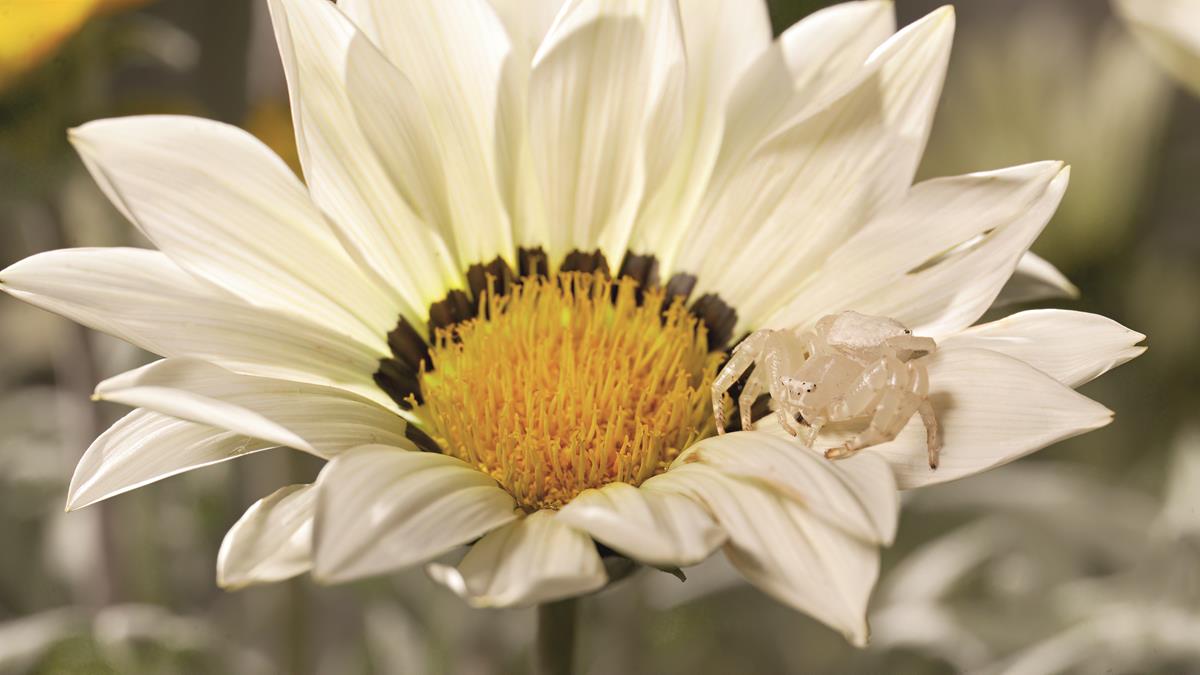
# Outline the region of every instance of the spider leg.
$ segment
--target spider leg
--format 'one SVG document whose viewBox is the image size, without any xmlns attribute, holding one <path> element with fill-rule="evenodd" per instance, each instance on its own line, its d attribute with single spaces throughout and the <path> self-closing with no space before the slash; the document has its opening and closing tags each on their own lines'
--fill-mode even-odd
<svg viewBox="0 0 1200 675">
<path fill-rule="evenodd" d="M 939 455 L 942 444 L 939 424 L 932 406 L 928 399 L 929 387 L 928 371 L 924 363 L 917 361 L 910 361 L 905 364 L 909 373 L 910 381 L 909 390 L 919 397 L 920 402 L 916 411 L 920 416 L 926 431 L 926 438 L 928 458 L 928 463 L 931 470 L 936 470 L 939 463 Z"/>
<path fill-rule="evenodd" d="M 799 434 L 800 428 L 794 417 L 794 413 L 792 413 L 790 407 L 785 405 L 779 405 L 775 410 L 781 425 L 791 436 L 795 437 Z"/>
<path fill-rule="evenodd" d="M 928 382 L 924 369 L 913 364 L 902 363 L 893 357 L 886 357 L 869 370 L 873 379 L 880 384 L 870 424 L 865 430 L 841 446 L 829 449 L 826 453 L 826 458 L 837 459 L 851 456 L 863 448 L 893 440 L 903 429 L 925 399 L 928 388 Z"/>
<path fill-rule="evenodd" d="M 869 425 L 866 429 L 842 445 L 826 451 L 825 456 L 829 459 L 842 459 L 852 456 L 864 448 L 893 440 L 904 427 L 920 405 L 921 399 L 911 392 L 898 388 L 888 388 L 881 396 Z"/>
<path fill-rule="evenodd" d="M 712 393 L 712 406 L 718 435 L 725 433 L 726 422 L 724 404 L 724 397 L 727 392 L 750 366 L 756 362 L 760 356 L 765 342 L 770 335 L 770 331 L 756 331 L 736 346 L 729 360 L 714 379 L 711 389 Z"/>
<path fill-rule="evenodd" d="M 753 430 L 752 412 L 752 408 L 755 401 L 762 392 L 764 388 L 760 379 L 752 374 L 748 380 L 739 398 L 738 402 L 741 418 L 741 427 L 743 431 Z"/>
<path fill-rule="evenodd" d="M 933 408 L 929 400 L 925 399 L 921 403 L 918 410 L 926 430 L 929 468 L 936 470 L 939 465 L 939 457 L 942 444 L 939 425 Z"/>
<path fill-rule="evenodd" d="M 804 445 L 809 448 L 812 448 L 819 434 L 821 429 L 824 425 L 825 421 L 820 419 L 816 419 L 808 422 L 808 429 L 803 440 Z"/>
<path fill-rule="evenodd" d="M 905 361 L 936 352 L 936 343 L 932 338 L 909 335 L 903 335 L 890 338 L 886 341 L 888 347 L 898 353 L 906 353 Z"/>
</svg>

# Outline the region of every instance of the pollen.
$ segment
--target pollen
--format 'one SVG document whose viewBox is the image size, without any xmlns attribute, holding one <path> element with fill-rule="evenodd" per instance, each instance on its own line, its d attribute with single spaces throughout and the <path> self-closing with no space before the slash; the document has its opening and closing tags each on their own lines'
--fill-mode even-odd
<svg viewBox="0 0 1200 675">
<path fill-rule="evenodd" d="M 430 366 L 420 372 L 420 388 L 426 405 L 417 412 L 425 429 L 447 454 L 463 460 L 494 477 L 527 511 L 560 508 L 583 490 L 621 481 L 635 485 L 662 471 L 690 444 L 716 432 L 708 394 L 722 355 L 708 352 L 705 326 L 678 300 L 668 303 L 662 289 L 643 290 L 629 277 L 614 282 L 599 274 L 568 272 L 546 277 L 528 277 L 505 295 L 483 294 L 478 317 L 438 332 L 430 351 Z"/>
</svg>

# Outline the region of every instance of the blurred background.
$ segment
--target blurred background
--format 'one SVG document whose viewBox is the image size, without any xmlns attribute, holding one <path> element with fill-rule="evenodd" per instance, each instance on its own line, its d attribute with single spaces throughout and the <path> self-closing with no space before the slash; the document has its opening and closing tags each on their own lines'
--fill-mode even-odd
<svg viewBox="0 0 1200 675">
<path fill-rule="evenodd" d="M 585 601 L 581 661 L 590 673 L 1094 673 L 1198 673 L 1200 663 L 1200 277 L 1200 100 L 1177 87 L 1148 60 L 1101 0 L 961 0 L 950 72 L 921 177 L 948 175 L 1044 159 L 1064 159 L 1074 166 L 1068 199 L 1034 249 L 1070 276 L 1082 297 L 1053 305 L 1102 313 L 1151 336 L 1147 355 L 1085 387 L 1083 392 L 1119 412 L 1113 425 L 982 476 L 907 496 L 898 543 L 885 553 L 883 576 L 872 607 L 873 641 L 865 652 L 851 649 L 840 636 L 742 584 L 718 561 L 690 570 L 686 583 L 653 571 L 640 573 Z M 96 381 L 148 361 L 149 355 L 6 297 L 0 297 L 0 673 L 523 673 L 528 669 L 534 615 L 528 610 L 474 611 L 415 572 L 326 589 L 305 579 L 227 594 L 214 585 L 216 552 L 224 532 L 252 502 L 283 484 L 311 480 L 319 467 L 297 453 L 271 451 L 175 477 L 71 514 L 63 514 L 67 484 L 80 454 L 122 409 L 88 400 Z M 67 246 L 142 245 L 133 229 L 107 204 L 66 142 L 65 129 L 98 117 L 155 112 L 196 114 L 245 126 L 294 163 L 286 93 L 263 0 L 0 0 L 0 268 L 32 253 Z M 829 2 L 771 0 L 776 31 Z M 895 0 L 902 25 L 936 7 L 931 0 Z"/>
</svg>

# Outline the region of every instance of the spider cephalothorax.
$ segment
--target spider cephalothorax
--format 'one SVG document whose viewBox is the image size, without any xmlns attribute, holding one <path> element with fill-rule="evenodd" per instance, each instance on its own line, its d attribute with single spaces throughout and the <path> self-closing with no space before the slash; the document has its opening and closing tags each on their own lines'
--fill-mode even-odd
<svg viewBox="0 0 1200 675">
<path fill-rule="evenodd" d="M 724 395 L 751 365 L 755 366 L 738 399 L 743 430 L 752 430 L 751 406 L 764 391 L 770 395 L 782 426 L 795 437 L 804 429 L 803 443 L 811 447 L 822 427 L 830 423 L 869 418 L 868 427 L 843 444 L 825 451 L 826 458 L 837 459 L 847 457 L 866 447 L 893 440 L 914 414 L 919 414 L 926 428 L 929 466 L 936 469 L 941 444 L 937 421 L 928 399 L 929 377 L 922 358 L 937 349 L 933 338 L 913 336 L 910 330 L 895 320 L 849 311 L 821 318 L 812 330 L 799 333 L 788 330 L 759 330 L 748 336 L 735 348 L 730 359 L 714 381 L 712 394 L 718 432 L 724 432 Z"/>
</svg>

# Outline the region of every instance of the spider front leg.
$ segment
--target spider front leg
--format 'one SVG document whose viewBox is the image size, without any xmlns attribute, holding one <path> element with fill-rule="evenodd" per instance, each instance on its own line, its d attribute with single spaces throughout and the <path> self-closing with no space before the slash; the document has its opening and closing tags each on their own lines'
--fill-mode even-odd
<svg viewBox="0 0 1200 675">
<path fill-rule="evenodd" d="M 776 411 L 780 424 L 792 437 L 797 437 L 801 429 L 801 425 L 796 420 L 797 411 L 785 402 L 778 402 Z"/>
<path fill-rule="evenodd" d="M 893 440 L 917 411 L 927 390 L 927 379 L 920 376 L 912 365 L 901 362 L 893 357 L 885 357 L 865 372 L 861 383 L 865 385 L 873 384 L 855 391 L 856 397 L 862 397 L 874 390 L 871 421 L 866 429 L 841 446 L 827 450 L 825 456 L 830 459 L 848 458 L 863 448 Z M 860 410 L 862 404 L 855 404 L 851 410 Z"/>
<path fill-rule="evenodd" d="M 741 427 L 744 431 L 752 430 L 753 426 L 752 413 L 752 407 L 759 395 L 763 392 L 764 388 L 760 379 L 752 373 L 739 397 L 738 402 L 741 419 Z"/>
<path fill-rule="evenodd" d="M 894 440 L 920 406 L 921 399 L 911 392 L 896 388 L 890 388 L 885 390 L 877 405 L 869 426 L 855 437 L 838 447 L 828 449 L 825 453 L 827 459 L 844 459 L 852 456 L 864 448 Z"/>
<path fill-rule="evenodd" d="M 724 406 L 724 396 L 751 365 L 758 361 L 772 332 L 768 330 L 761 330 L 753 333 L 736 346 L 729 360 L 714 379 L 711 389 L 712 393 L 712 407 L 718 435 L 725 433 L 726 420 Z"/>
</svg>

